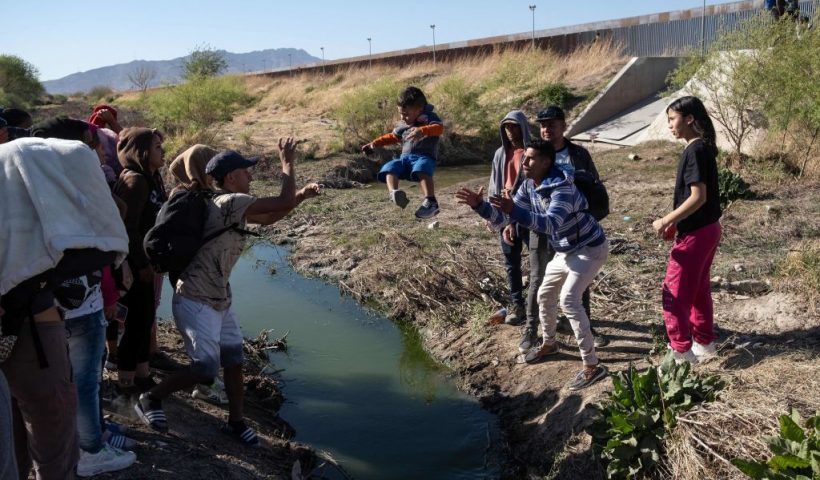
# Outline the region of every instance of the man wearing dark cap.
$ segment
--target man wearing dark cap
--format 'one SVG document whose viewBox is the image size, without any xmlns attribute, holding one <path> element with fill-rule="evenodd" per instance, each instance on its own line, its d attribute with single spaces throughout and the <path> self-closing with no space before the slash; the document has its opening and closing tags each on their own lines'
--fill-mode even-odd
<svg viewBox="0 0 820 480">
<path fill-rule="evenodd" d="M 599 180 L 599 174 L 588 150 L 583 147 L 572 142 L 564 136 L 567 126 L 563 109 L 553 105 L 541 110 L 537 115 L 536 120 L 540 126 L 540 134 L 542 139 L 550 142 L 555 150 L 555 165 L 570 165 L 576 170 L 585 170 Z M 546 266 L 556 253 L 550 244 L 546 235 L 535 232 L 530 232 L 529 246 L 530 282 L 534 285 L 539 285 L 543 279 Z M 527 322 L 519 344 L 519 351 L 525 352 L 534 344 L 537 336 L 538 320 L 538 302 L 533 298 L 528 298 L 528 306 L 531 310 L 527 316 Z M 596 332 L 591 326 L 595 347 L 603 347 L 609 343 L 608 339 L 603 335 Z M 588 287 L 583 294 L 583 306 L 591 321 L 590 308 L 590 292 Z M 529 297 L 537 295 L 538 286 L 529 289 Z M 562 321 L 561 329 L 568 329 L 566 322 Z"/>
<path fill-rule="evenodd" d="M 172 305 L 174 319 L 185 344 L 186 350 L 192 361 L 188 367 L 179 370 L 141 396 L 135 408 L 141 419 L 155 430 L 167 431 L 167 420 L 160 402 L 176 391 L 192 387 L 198 383 L 209 383 L 217 376 L 220 365 L 224 370 L 224 377 L 229 404 L 229 419 L 222 429 L 247 446 L 258 446 L 258 439 L 254 431 L 244 423 L 243 404 L 243 340 L 238 320 L 232 305 L 232 294 L 229 282 L 230 273 L 244 249 L 245 237 L 242 229 L 246 223 L 270 224 L 282 218 L 303 200 L 319 194 L 319 185 L 311 184 L 296 192 L 295 185 L 294 160 L 296 144 L 292 138 L 279 140 L 279 152 L 282 170 L 282 191 L 278 197 L 257 198 L 249 194 L 252 177 L 249 168 L 257 164 L 257 159 L 246 158 L 237 152 L 230 150 L 217 154 L 207 164 L 206 173 L 212 177 L 219 190 L 209 204 L 209 210 L 203 233 L 204 238 L 218 231 L 224 231 L 203 245 L 175 283 Z"/>
</svg>

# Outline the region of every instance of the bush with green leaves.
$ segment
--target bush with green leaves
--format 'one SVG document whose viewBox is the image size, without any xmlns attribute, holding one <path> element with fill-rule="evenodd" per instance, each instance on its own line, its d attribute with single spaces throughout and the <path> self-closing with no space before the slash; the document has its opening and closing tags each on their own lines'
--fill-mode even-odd
<svg viewBox="0 0 820 480">
<path fill-rule="evenodd" d="M 193 50 L 183 62 L 183 74 L 185 79 L 191 81 L 197 79 L 212 77 L 218 76 L 228 68 L 228 64 L 224 57 L 223 53 L 208 46 L 200 46 Z"/>
<path fill-rule="evenodd" d="M 766 129 L 780 137 L 778 142 L 792 151 L 782 154 L 782 160 L 791 164 L 802 176 L 820 144 L 820 54 L 820 28 L 807 29 L 805 24 L 788 21 L 772 21 L 769 15 L 762 11 L 758 15 L 722 30 L 704 58 L 690 54 L 667 79 L 672 87 L 681 87 L 690 77 L 696 80 L 693 93 L 708 102 L 712 119 L 723 128 L 725 134 L 738 156 L 756 129 Z M 817 26 L 820 21 L 820 9 L 811 21 Z"/>
<path fill-rule="evenodd" d="M 749 188 L 749 184 L 745 182 L 741 176 L 727 168 L 718 168 L 718 183 L 720 202 L 721 207 L 724 208 L 737 199 L 753 198 L 753 193 Z"/>
<path fill-rule="evenodd" d="M 593 452 L 607 464 L 607 478 L 634 478 L 640 473 L 645 474 L 661 459 L 663 438 L 667 431 L 675 426 L 677 415 L 702 402 L 714 400 L 716 392 L 724 386 L 717 376 L 701 377 L 693 374 L 689 363 L 676 364 L 670 352 L 659 367 L 652 366 L 641 372 L 631 365 L 626 371 L 613 376 L 613 391 L 604 405 L 597 407 L 598 412 L 588 431 L 593 439 Z"/>
<path fill-rule="evenodd" d="M 564 109 L 572 96 L 570 89 L 564 83 L 551 83 L 540 89 L 537 94 L 537 97 L 543 106 L 556 105 Z"/>
<path fill-rule="evenodd" d="M 358 150 L 358 146 L 368 142 L 384 133 L 392 130 L 398 118 L 396 103 L 400 90 L 406 86 L 395 79 L 389 78 L 382 78 L 372 83 L 356 88 L 344 95 L 330 115 L 339 123 L 345 149 L 352 150 Z"/>
<path fill-rule="evenodd" d="M 206 129 L 216 123 L 229 121 L 238 110 L 249 106 L 253 101 L 253 97 L 248 93 L 245 85 L 241 78 L 234 76 L 200 77 L 185 83 L 159 90 L 137 101 L 145 107 L 147 118 L 153 126 L 171 134 L 180 132 Z"/>
<path fill-rule="evenodd" d="M 767 437 L 766 442 L 774 456 L 765 462 L 741 459 L 733 459 L 731 463 L 751 478 L 757 480 L 815 480 L 820 479 L 820 435 L 818 431 L 820 427 L 820 412 L 803 422 L 798 412 L 793 408 L 790 415 L 783 415 L 779 417 L 780 431 L 778 436 Z M 805 430 L 801 428 L 801 424 L 805 426 Z"/>
<path fill-rule="evenodd" d="M 39 74 L 36 67 L 19 57 L 12 55 L 0 55 L 0 105 L 6 107 L 27 108 L 34 104 L 45 92 L 44 88 L 37 78 Z"/>
</svg>

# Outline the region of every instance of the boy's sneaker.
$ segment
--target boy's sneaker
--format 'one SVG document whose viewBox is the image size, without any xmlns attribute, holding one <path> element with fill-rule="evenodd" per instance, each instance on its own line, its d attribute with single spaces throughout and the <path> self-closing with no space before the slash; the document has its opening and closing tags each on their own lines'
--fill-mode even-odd
<svg viewBox="0 0 820 480">
<path fill-rule="evenodd" d="M 536 341 L 536 332 L 534 328 L 531 327 L 527 327 L 523 330 L 518 347 L 519 353 L 525 353 L 529 351 L 534 345 Z"/>
<path fill-rule="evenodd" d="M 559 353 L 558 343 L 554 341 L 542 341 L 541 345 L 530 349 L 525 355 L 524 360 L 527 363 L 533 363 L 545 357 Z"/>
<path fill-rule="evenodd" d="M 437 202 L 426 197 L 415 213 L 415 217 L 422 219 L 427 219 L 431 218 L 439 213 L 439 206 Z"/>
<path fill-rule="evenodd" d="M 671 345 L 667 345 L 675 361 L 675 363 L 679 365 L 685 362 L 687 362 L 694 366 L 698 364 L 698 359 L 693 352 L 692 349 L 686 351 L 682 353 L 672 349 Z"/>
<path fill-rule="evenodd" d="M 503 322 L 508 325 L 515 326 L 521 325 L 526 319 L 526 313 L 524 305 L 518 305 L 513 308 L 511 312 L 507 314 Z"/>
<path fill-rule="evenodd" d="M 81 450 L 79 461 L 77 465 L 77 475 L 81 477 L 87 477 L 103 473 L 116 471 L 124 469 L 132 465 L 136 460 L 136 453 L 121 450 L 104 443 L 102 449 L 96 453 L 92 454 Z"/>
<path fill-rule="evenodd" d="M 218 405 L 225 405 L 229 403 L 226 393 L 214 382 L 213 384 L 209 385 L 198 384 L 192 393 L 192 398 L 206 401 Z"/>
<path fill-rule="evenodd" d="M 389 193 L 391 201 L 398 206 L 403 209 L 410 203 L 404 191 L 400 190 L 394 190 Z"/>
<path fill-rule="evenodd" d="M 698 361 L 703 361 L 709 358 L 716 356 L 717 352 L 716 346 L 714 341 L 706 345 L 699 344 L 697 341 L 693 341 L 691 349 L 691 353 L 696 357 Z"/>
<path fill-rule="evenodd" d="M 592 369 L 583 368 L 567 386 L 569 390 L 574 391 L 580 390 L 589 386 L 607 376 L 608 370 L 599 364 Z"/>
</svg>

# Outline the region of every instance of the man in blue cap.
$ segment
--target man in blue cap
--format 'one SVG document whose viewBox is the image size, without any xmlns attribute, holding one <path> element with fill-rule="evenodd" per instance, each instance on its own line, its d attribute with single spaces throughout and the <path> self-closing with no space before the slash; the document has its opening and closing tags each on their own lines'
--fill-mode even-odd
<svg viewBox="0 0 820 480">
<path fill-rule="evenodd" d="M 160 402 L 176 391 L 192 387 L 198 383 L 210 383 L 222 366 L 229 405 L 229 419 L 222 429 L 247 446 L 258 446 L 258 438 L 254 431 L 244 423 L 243 404 L 244 383 L 242 371 L 243 361 L 243 339 L 237 317 L 232 306 L 232 294 L 229 282 L 230 273 L 244 249 L 245 237 L 242 229 L 246 223 L 270 224 L 284 217 L 303 200 L 319 195 L 320 187 L 316 184 L 309 184 L 297 192 L 295 186 L 294 162 L 296 143 L 292 138 L 278 140 L 282 172 L 282 190 L 278 197 L 257 198 L 249 194 L 252 177 L 250 170 L 259 160 L 246 158 L 232 150 L 222 152 L 213 157 L 206 166 L 206 173 L 212 177 L 219 190 L 209 204 L 208 218 L 205 223 L 203 236 L 207 237 L 215 232 L 224 232 L 204 244 L 174 285 L 172 308 L 176 325 L 183 338 L 186 350 L 192 361 L 188 367 L 177 371 L 140 397 L 135 408 L 140 418 L 155 430 L 167 431 L 167 420 Z"/>
</svg>

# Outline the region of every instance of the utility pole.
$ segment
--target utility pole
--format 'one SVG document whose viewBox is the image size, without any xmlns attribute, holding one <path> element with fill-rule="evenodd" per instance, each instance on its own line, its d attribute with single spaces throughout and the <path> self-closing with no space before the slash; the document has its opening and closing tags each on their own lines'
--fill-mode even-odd
<svg viewBox="0 0 820 480">
<path fill-rule="evenodd" d="M 369 68 L 373 67 L 372 66 L 372 41 L 371 37 L 368 37 L 367 40 L 369 44 L 369 56 L 368 54 L 369 62 Z"/>
<path fill-rule="evenodd" d="M 535 13 L 536 5 L 529 5 L 529 8 L 532 13 L 532 47 L 534 51 L 535 49 L 535 16 L 534 18 Z"/>
<path fill-rule="evenodd" d="M 322 73 L 324 76 L 325 72 L 325 60 L 324 49 L 323 45 L 320 49 L 322 53 Z"/>
<path fill-rule="evenodd" d="M 704 0 L 703 3 L 702 15 L 701 30 L 701 58 L 705 57 L 705 31 L 706 9 L 706 0 Z"/>
<path fill-rule="evenodd" d="M 431 24 L 430 27 L 432 31 L 433 37 L 433 67 L 435 67 L 436 63 L 436 51 L 435 30 L 435 24 Z"/>
</svg>

